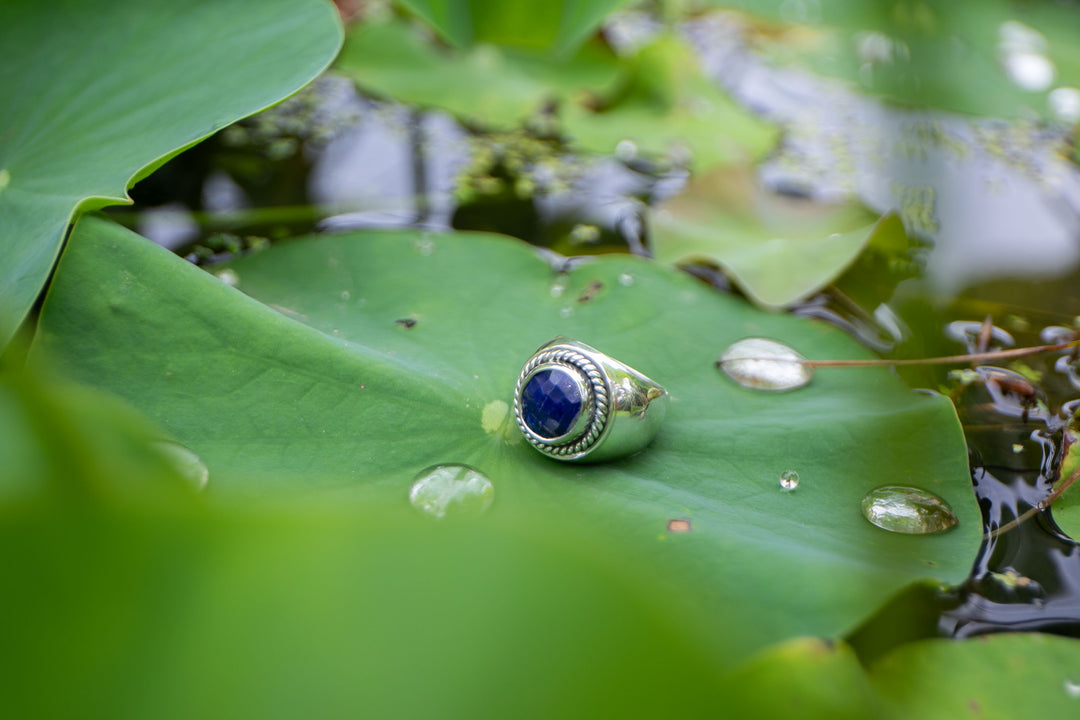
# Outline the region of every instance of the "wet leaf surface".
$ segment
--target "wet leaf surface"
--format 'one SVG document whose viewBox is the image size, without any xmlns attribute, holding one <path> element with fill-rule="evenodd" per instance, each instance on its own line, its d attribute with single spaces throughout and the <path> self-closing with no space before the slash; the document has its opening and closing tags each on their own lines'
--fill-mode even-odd
<svg viewBox="0 0 1080 720">
<path fill-rule="evenodd" d="M 125 191 L 135 176 L 143 176 L 182 149 L 238 119 L 278 101 L 309 81 L 330 62 L 340 43 L 340 28 L 332 5 L 321 0 L 272 0 L 255 4 L 241 0 L 213 0 L 179 4 L 162 0 L 89 3 L 70 0 L 47 3 L 18 0 L 0 6 L 0 44 L 12 59 L 0 73 L 0 171 L 0 251 L 6 259 L 0 266 L 0 347 L 6 344 L 40 293 L 58 255 L 67 225 L 75 212 L 129 202 Z"/>
<path fill-rule="evenodd" d="M 408 508 L 410 487 L 419 471 L 437 464 L 465 463 L 491 479 L 496 499 L 484 518 L 525 512 L 536 521 L 558 519 L 613 543 L 642 579 L 706 611 L 701 632 L 724 663 L 735 663 L 757 648 L 796 635 L 837 636 L 855 625 L 907 582 L 928 576 L 956 583 L 967 574 L 980 534 L 958 422 L 947 400 L 912 393 L 885 370 L 822 372 L 803 390 L 775 396 L 741 388 L 714 370 L 718 351 L 743 335 L 779 337 L 810 358 L 863 357 L 868 353 L 835 329 L 801 319 L 764 313 L 735 298 L 718 295 L 684 275 L 631 256 L 606 257 L 582 265 L 565 277 L 566 292 L 553 297 L 551 268 L 525 244 L 492 235 L 374 232 L 318 237 L 282 244 L 231 264 L 242 293 L 118 227 L 92 217 L 81 222 L 45 305 L 35 352 L 53 356 L 73 376 L 126 397 L 204 460 L 211 472 L 211 497 L 337 497 Z M 606 464 L 569 467 L 537 455 L 518 435 L 509 408 L 518 371 L 534 349 L 559 333 L 581 339 L 666 385 L 673 398 L 666 422 L 652 446 L 637 456 Z M 920 486 L 945 498 L 960 519 L 959 527 L 939 536 L 912 537 L 883 532 L 862 519 L 858 501 L 873 487 L 890 483 Z M 776 478 L 787 469 L 800 473 L 799 490 L 784 493 Z M 687 521 L 688 532 L 668 533 L 671 520 Z M 395 322 L 404 316 L 416 320 L 407 330 Z M 580 301 L 584 287 L 602 288 Z"/>
</svg>

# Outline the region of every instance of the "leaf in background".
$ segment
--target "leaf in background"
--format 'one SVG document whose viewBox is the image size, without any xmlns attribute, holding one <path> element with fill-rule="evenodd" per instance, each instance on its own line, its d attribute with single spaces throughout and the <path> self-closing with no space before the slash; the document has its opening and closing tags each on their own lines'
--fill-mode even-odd
<svg viewBox="0 0 1080 720">
<path fill-rule="evenodd" d="M 598 27 L 605 16 L 622 6 L 630 4 L 630 0 L 519 0 L 512 2 L 497 0 L 400 0 L 403 4 L 429 23 L 452 45 L 463 49 L 479 42 L 537 50 L 565 56 L 571 52 Z"/>
<path fill-rule="evenodd" d="M 404 22 L 389 21 L 355 26 L 350 30 L 346 44 L 336 64 L 338 70 L 355 80 L 361 88 L 401 102 L 444 109 L 475 124 L 490 127 L 513 126 L 523 121 L 549 101 L 568 98 L 587 89 L 599 90 L 611 84 L 617 75 L 616 57 L 602 43 L 589 43 L 568 59 L 554 59 L 543 53 L 488 44 L 479 45 L 463 50 L 442 50 L 423 38 Z"/>
<path fill-rule="evenodd" d="M 1023 119 L 1033 112 L 1053 116 L 1053 104 L 1048 94 L 1061 86 L 1072 92 L 1080 85 L 1080 52 L 1076 41 L 1080 33 L 1080 11 L 1066 4 L 1047 2 L 1016 3 L 1005 0 L 985 0 L 981 2 L 881 3 L 874 0 L 847 0 L 825 3 L 787 3 L 780 0 L 706 0 L 709 6 L 740 9 L 770 20 L 809 25 L 825 31 L 812 45 L 794 53 L 782 43 L 773 47 L 774 54 L 808 65 L 818 74 L 838 76 L 856 83 L 865 91 L 905 105 L 934 107 L 968 114 Z"/>
<path fill-rule="evenodd" d="M 341 32 L 334 7 L 323 0 L 201 0 L 179 3 L 168 0 L 119 0 L 108 2 L 10 0 L 0 5 L 0 44 L 9 59 L 0 70 L 0 188 L 0 345 L 5 346 L 41 291 L 57 257 L 69 221 L 76 212 L 129 201 L 125 192 L 133 179 L 144 176 L 174 154 L 232 122 L 276 102 L 307 83 L 330 62 L 339 47 Z"/>
<path fill-rule="evenodd" d="M 802 300 L 835 280 L 858 256 L 874 236 L 884 234 L 904 236 L 903 225 L 893 214 L 880 219 L 857 204 L 827 205 L 789 198 L 765 191 L 744 172 L 715 173 L 692 181 L 686 190 L 652 214 L 652 249 L 657 260 L 671 264 L 701 259 L 721 266 L 750 298 L 766 308 L 779 308 Z"/>
<path fill-rule="evenodd" d="M 34 353 L 47 350 L 69 373 L 129 398 L 207 462 L 213 490 L 223 495 L 333 496 L 404 507 L 415 474 L 436 463 L 463 463 L 477 468 L 493 481 L 496 496 L 490 514 L 523 513 L 567 521 L 587 534 L 612 538 L 626 562 L 665 591 L 702 607 L 710 620 L 699 629 L 728 664 L 757 648 L 794 635 L 839 636 L 911 580 L 931 576 L 956 583 L 966 576 L 982 531 L 969 484 L 964 443 L 951 403 L 913 393 L 885 370 L 821 372 L 807 388 L 778 397 L 737 387 L 713 367 L 717 356 L 732 341 L 751 334 L 780 338 L 811 358 L 868 356 L 858 344 L 834 328 L 794 317 L 764 313 L 738 299 L 714 293 L 688 276 L 631 256 L 610 256 L 582 265 L 566 278 L 563 292 L 551 292 L 557 275 L 525 244 L 494 235 L 375 232 L 319 237 L 282 244 L 231 265 L 240 287 L 265 306 L 118 226 L 91 217 L 80 222 L 43 309 Z M 573 467 L 543 458 L 520 438 L 509 407 L 518 371 L 535 348 L 558 333 L 579 338 L 665 383 L 673 398 L 665 425 L 649 450 L 618 462 Z M 863 520 L 858 504 L 868 489 L 887 484 L 917 485 L 945 497 L 960 518 L 959 527 L 942 535 L 911 537 L 883 532 Z M 791 494 L 780 490 L 779 474 L 797 469 L 803 481 Z M 688 520 L 690 532 L 668 532 L 671 519 Z"/>
<path fill-rule="evenodd" d="M 640 50 L 627 64 L 622 84 L 615 93 L 599 97 L 588 107 L 578 103 L 568 105 L 562 113 L 566 133 L 572 137 L 572 145 L 584 151 L 611 154 L 622 140 L 632 141 L 640 152 L 659 155 L 670 154 L 678 148 L 689 151 L 692 166 L 699 172 L 714 166 L 747 162 L 760 156 L 773 147 L 777 136 L 775 128 L 742 108 L 729 98 L 710 80 L 704 76 L 692 51 L 680 39 L 664 36 Z"/>
<path fill-rule="evenodd" d="M 1075 715 L 1080 704 L 1080 640 L 1039 634 L 1002 634 L 961 641 L 933 639 L 902 646 L 871 666 L 870 673 L 875 687 L 894 711 L 895 717 L 946 720 L 962 717 L 976 717 L 988 720 L 1007 720 L 1018 716 L 1045 717 L 1069 717 Z"/>
</svg>

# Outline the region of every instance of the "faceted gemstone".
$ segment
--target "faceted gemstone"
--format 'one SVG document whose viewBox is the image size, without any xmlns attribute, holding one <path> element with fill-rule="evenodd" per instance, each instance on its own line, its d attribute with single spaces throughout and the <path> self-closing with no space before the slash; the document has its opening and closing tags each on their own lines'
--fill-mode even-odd
<svg viewBox="0 0 1080 720">
<path fill-rule="evenodd" d="M 569 371 L 557 368 L 545 368 L 534 374 L 525 385 L 521 398 L 522 417 L 526 425 L 539 436 L 548 439 L 559 437 L 569 432 L 573 427 L 583 407 L 583 401 L 577 384 Z"/>
</svg>

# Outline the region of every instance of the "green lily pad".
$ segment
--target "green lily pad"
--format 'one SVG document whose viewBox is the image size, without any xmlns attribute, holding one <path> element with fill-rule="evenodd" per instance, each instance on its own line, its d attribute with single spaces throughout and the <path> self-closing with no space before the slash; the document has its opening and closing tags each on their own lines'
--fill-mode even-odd
<svg viewBox="0 0 1080 720">
<path fill-rule="evenodd" d="M 567 59 L 552 58 L 547 52 L 483 44 L 460 50 L 443 50 L 422 37 L 406 23 L 396 20 L 359 25 L 352 28 L 336 66 L 339 71 L 355 80 L 362 89 L 406 103 L 444 109 L 477 125 L 496 127 L 517 125 L 549 101 L 569 98 L 588 89 L 599 90 L 613 83 L 617 75 L 617 61 L 610 49 L 600 43 L 588 43 Z"/>
<path fill-rule="evenodd" d="M 1020 715 L 1036 717 L 1072 717 L 1080 706 L 1080 639 L 1035 634 L 1005 634 L 962 641 L 928 640 L 903 646 L 871 666 L 870 672 L 874 685 L 899 718 L 951 719 L 965 717 L 1006 720 Z"/>
<path fill-rule="evenodd" d="M 631 141 L 640 152 L 658 155 L 689 153 L 691 166 L 700 172 L 718 165 L 748 162 L 762 155 L 774 146 L 778 134 L 774 127 L 740 107 L 703 74 L 693 53 L 680 39 L 663 35 L 625 63 L 624 77 L 618 90 L 600 96 L 587 105 L 579 103 L 568 105 L 562 114 L 566 131 L 576 148 L 609 155 L 621 141 Z"/>
<path fill-rule="evenodd" d="M 519 47 L 565 55 L 572 51 L 599 26 L 605 16 L 620 7 L 630 4 L 631 0 L 519 0 L 515 2 L 502 2 L 498 0 L 400 0 L 403 4 L 431 24 L 449 44 L 462 48 L 479 43 L 493 43 L 510 47 Z"/>
<path fill-rule="evenodd" d="M 126 187 L 176 153 L 234 121 L 278 101 L 307 83 L 330 62 L 339 47 L 341 31 L 333 6 L 323 0 L 201 0 L 184 4 L 163 0 L 120 0 L 104 3 L 16 0 L 0 4 L 0 43 L 9 58 L 0 75 L 0 197 L 0 348 L 7 344 L 42 289 L 58 255 L 67 226 L 74 213 L 128 201 Z"/>
<path fill-rule="evenodd" d="M 558 284 L 548 264 L 524 243 L 493 235 L 370 232 L 296 240 L 232 263 L 232 279 L 248 296 L 119 227 L 92 217 L 80 222 L 45 303 L 32 357 L 43 351 L 74 376 L 128 399 L 208 463 L 213 494 L 333 496 L 405 507 L 414 475 L 433 464 L 460 463 L 480 469 L 495 485 L 491 514 L 522 512 L 559 519 L 617 543 L 624 561 L 669 593 L 702 607 L 710 620 L 699 628 L 725 662 L 734 663 L 756 648 L 796 635 L 840 636 L 909 581 L 928 576 L 955 583 L 966 576 L 981 536 L 959 423 L 948 400 L 912 393 L 886 370 L 820 371 L 810 386 L 794 393 L 767 396 L 735 385 L 712 366 L 730 342 L 750 334 L 780 338 L 810 358 L 865 357 L 868 353 L 839 331 L 818 322 L 760 312 L 739 299 L 714 293 L 686 275 L 636 257 L 610 256 L 581 265 Z M 672 396 L 668 418 L 652 446 L 635 457 L 599 465 L 565 465 L 542 457 L 520 438 L 509 409 L 518 370 L 537 347 L 559 333 L 590 343 L 665 384 Z M 884 532 L 863 520 L 858 503 L 868 490 L 887 483 L 921 486 L 945 498 L 960 517 L 959 527 L 939 535 L 911 537 Z M 780 491 L 779 473 L 797 469 L 803 479 L 795 492 Z"/>
<path fill-rule="evenodd" d="M 894 214 L 880 218 L 855 204 L 829 206 L 788 198 L 766 192 L 743 172 L 714 173 L 693 181 L 687 190 L 652 214 L 652 248 L 657 261 L 675 263 L 702 260 L 721 266 L 750 298 L 764 307 L 779 308 L 802 300 L 835 280 L 859 255 L 873 237 L 883 234 L 904 237 L 904 226 Z"/>
</svg>

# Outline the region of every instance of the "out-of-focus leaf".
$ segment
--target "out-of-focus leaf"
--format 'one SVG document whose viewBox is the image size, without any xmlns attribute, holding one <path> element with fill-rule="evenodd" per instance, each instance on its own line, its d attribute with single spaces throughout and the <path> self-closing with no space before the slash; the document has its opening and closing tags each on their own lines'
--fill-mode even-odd
<svg viewBox="0 0 1080 720">
<path fill-rule="evenodd" d="M 568 105 L 563 113 L 566 131 L 577 148 L 610 155 L 621 141 L 630 141 L 640 152 L 660 155 L 681 155 L 689 153 L 691 165 L 700 172 L 713 166 L 745 162 L 761 155 L 774 145 L 778 133 L 772 126 L 741 108 L 703 75 L 692 51 L 681 41 L 671 36 L 664 36 L 640 50 L 632 60 L 627 62 L 621 86 L 615 93 L 599 96 L 586 106 L 580 103 Z"/>
<path fill-rule="evenodd" d="M 147 420 L 118 399 L 100 391 L 68 382 L 38 371 L 10 370 L 0 373 L 0 445 L 3 449 L 0 467 L 0 515 L 5 507 L 18 506 L 42 496 L 61 497 L 74 504 L 151 499 L 180 501 L 192 488 L 185 487 L 174 463 L 160 451 L 160 441 L 167 438 Z M 20 545 L 21 551 L 33 553 L 31 545 Z"/>
<path fill-rule="evenodd" d="M 966 717 L 994 720 L 1010 720 L 1019 716 L 1044 717 L 1069 717 L 1075 715 L 1080 704 L 1080 640 L 1037 634 L 1003 634 L 961 641 L 935 639 L 905 645 L 871 666 L 870 673 L 875 687 L 892 709 L 892 717 L 949 720 Z"/>
<path fill-rule="evenodd" d="M 400 0 L 403 4 L 428 22 L 452 45 L 462 48 L 479 43 L 492 43 L 504 46 L 525 48 L 564 55 L 570 53 L 592 32 L 598 27 L 605 16 L 614 10 L 628 4 L 631 0 L 519 0 L 512 2 L 497 0 Z"/>
<path fill-rule="evenodd" d="M 7 343 L 41 291 L 59 253 L 68 224 L 75 212 L 128 202 L 126 187 L 173 155 L 228 124 L 277 101 L 303 86 L 328 64 L 340 46 L 341 30 L 334 7 L 324 0 L 201 0 L 179 3 L 168 0 L 116 0 L 108 2 L 8 0 L 0 5 L 0 44 L 8 58 L 0 67 L 0 217 L 0 349 Z"/>
<path fill-rule="evenodd" d="M 850 647 L 840 642 L 828 642 L 815 638 L 797 638 L 761 651 L 743 665 L 723 678 L 720 688 L 726 700 L 725 715 L 750 720 L 772 720 L 785 717 L 816 718 L 823 720 L 863 720 L 881 716 L 882 705 L 864 670 Z"/>
<path fill-rule="evenodd" d="M 750 298 L 764 307 L 777 308 L 802 300 L 836 279 L 853 262 L 874 235 L 886 234 L 904 236 L 903 224 L 893 214 L 881 219 L 855 204 L 829 206 L 785 197 L 764 191 L 744 171 L 712 174 L 692 181 L 688 189 L 652 214 L 652 247 L 657 260 L 670 263 L 704 260 L 721 266 Z"/>
<path fill-rule="evenodd" d="M 475 124 L 491 127 L 512 126 L 527 118 L 549 101 L 570 98 L 586 89 L 599 90 L 611 84 L 617 75 L 616 57 L 601 43 L 586 44 L 574 55 L 566 59 L 555 59 L 534 51 L 482 44 L 463 50 L 442 50 L 421 37 L 402 21 L 387 21 L 362 25 L 352 29 L 337 65 L 338 70 L 354 79 L 362 89 L 406 103 L 444 109 Z"/>
<path fill-rule="evenodd" d="M 564 520 L 590 534 L 608 537 L 645 581 L 706 610 L 699 632 L 732 665 L 757 648 L 796 635 L 839 636 L 908 582 L 928 575 L 956 583 L 966 575 L 981 532 L 969 485 L 965 449 L 953 409 L 947 400 L 913 394 L 885 370 L 821 372 L 806 389 L 782 395 L 765 395 L 737 386 L 713 367 L 717 356 L 731 342 L 751 334 L 781 338 L 811 358 L 866 357 L 866 350 L 834 328 L 787 316 L 764 313 L 735 298 L 717 295 L 682 273 L 630 256 L 600 258 L 561 278 L 525 244 L 491 235 L 370 232 L 293 241 L 234 263 L 237 285 L 265 306 L 115 225 L 89 218 L 81 222 L 43 310 L 35 353 L 47 349 L 71 373 L 130 399 L 208 462 L 213 490 L 228 495 L 341 496 L 404 507 L 414 475 L 433 464 L 462 463 L 478 468 L 495 484 L 494 516 L 519 512 Z M 543 458 L 519 437 L 510 407 L 517 373 L 535 348 L 557 334 L 579 338 L 649 374 L 672 392 L 671 411 L 658 437 L 644 453 L 616 462 L 578 467 Z M 867 490 L 883 484 L 915 484 L 945 497 L 960 517 L 959 527 L 941 535 L 909 537 L 884 532 L 863 520 L 858 504 Z M 788 468 L 799 471 L 803 481 L 795 492 L 782 492 L 777 476 Z"/>
</svg>

